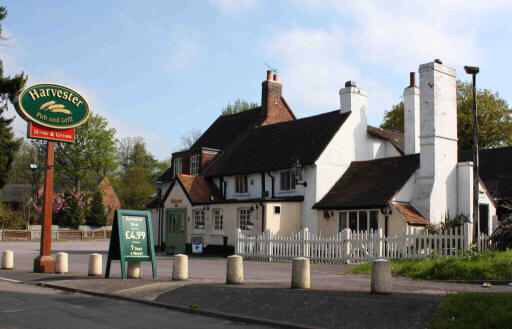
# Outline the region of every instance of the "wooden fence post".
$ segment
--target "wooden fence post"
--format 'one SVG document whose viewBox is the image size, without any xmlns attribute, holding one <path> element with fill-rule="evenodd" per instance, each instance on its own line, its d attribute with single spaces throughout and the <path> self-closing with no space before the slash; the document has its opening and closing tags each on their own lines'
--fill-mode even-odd
<svg viewBox="0 0 512 329">
<path fill-rule="evenodd" d="M 269 229 L 264 232 L 266 248 L 266 255 L 269 262 L 273 261 L 272 260 L 273 251 L 272 240 L 271 242 L 273 234 L 272 233 Z"/>
<path fill-rule="evenodd" d="M 309 249 L 310 243 L 310 233 L 307 227 L 303 229 L 301 237 L 302 237 L 303 250 L 302 255 L 304 257 L 309 258 L 310 256 L 310 247 Z"/>
<path fill-rule="evenodd" d="M 346 263 L 348 263 L 351 258 L 350 256 L 351 254 L 351 248 L 350 244 L 351 236 L 351 231 L 348 227 L 341 232 L 342 234 L 343 251 L 343 256 L 345 264 Z"/>
</svg>

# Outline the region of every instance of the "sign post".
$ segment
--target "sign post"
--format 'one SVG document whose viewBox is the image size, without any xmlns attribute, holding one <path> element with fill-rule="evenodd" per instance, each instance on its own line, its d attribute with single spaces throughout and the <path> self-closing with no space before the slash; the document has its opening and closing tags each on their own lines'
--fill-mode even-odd
<svg viewBox="0 0 512 329">
<path fill-rule="evenodd" d="M 40 255 L 34 259 L 34 272 L 50 273 L 55 271 L 55 260 L 51 255 L 53 196 L 54 166 L 54 150 L 55 142 L 74 142 L 74 129 L 87 121 L 90 115 L 89 107 L 85 99 L 76 92 L 66 87 L 53 84 L 40 84 L 26 88 L 21 92 L 15 105 L 17 112 L 28 122 L 27 137 L 32 138 L 47 140 L 47 153 L 45 169 L 44 199 L 41 238 L 40 245 Z"/>
<path fill-rule="evenodd" d="M 153 279 L 156 279 L 157 273 L 157 269 L 152 229 L 151 214 L 149 211 L 142 211 L 118 209 L 116 212 L 112 227 L 112 231 L 106 269 L 105 278 L 110 278 L 111 261 L 116 260 L 120 260 L 121 274 L 123 279 L 127 279 L 126 262 L 137 262 L 150 261 L 152 264 L 152 271 Z"/>
<path fill-rule="evenodd" d="M 34 259 L 34 272 L 47 273 L 55 272 L 55 260 L 51 255 L 51 246 L 52 234 L 51 230 L 52 224 L 53 197 L 54 165 L 54 142 L 48 141 L 47 146 L 47 152 L 45 172 L 43 214 L 41 235 L 40 242 L 40 255 Z"/>
</svg>

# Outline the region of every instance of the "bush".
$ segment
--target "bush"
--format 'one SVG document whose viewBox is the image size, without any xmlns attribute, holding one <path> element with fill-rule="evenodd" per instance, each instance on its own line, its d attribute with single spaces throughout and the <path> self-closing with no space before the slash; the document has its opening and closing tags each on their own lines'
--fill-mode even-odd
<svg viewBox="0 0 512 329">
<path fill-rule="evenodd" d="M 77 197 L 71 193 L 67 192 L 64 195 L 64 202 L 63 206 L 58 215 L 59 225 L 69 227 L 76 228 L 85 222 L 84 217 L 84 213 L 81 200 Z"/>
<path fill-rule="evenodd" d="M 14 211 L 9 209 L 5 206 L 0 203 L 0 229 L 24 229 L 26 226 L 26 221 L 21 211 Z"/>
<path fill-rule="evenodd" d="M 495 248 L 499 250 L 503 250 L 512 249 L 512 215 L 510 215 L 501 222 L 491 236 L 491 238 Z"/>
</svg>

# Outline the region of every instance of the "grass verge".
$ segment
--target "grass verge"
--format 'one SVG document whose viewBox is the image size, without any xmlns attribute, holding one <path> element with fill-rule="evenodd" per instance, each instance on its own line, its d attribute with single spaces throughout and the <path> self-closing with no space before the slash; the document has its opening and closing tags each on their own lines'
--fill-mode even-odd
<svg viewBox="0 0 512 329">
<path fill-rule="evenodd" d="M 430 324 L 430 329 L 474 329 L 480 328 L 495 329 L 510 328 L 512 321 L 512 293 L 464 293 L 460 294 L 449 295 L 444 298 L 436 312 L 434 314 Z"/>
<path fill-rule="evenodd" d="M 485 252 L 480 254 L 464 256 L 439 257 L 416 260 L 399 260 L 391 262 L 392 274 L 399 275 L 417 279 L 452 280 L 512 280 L 512 250 L 503 252 Z M 371 264 L 365 263 L 357 266 L 352 269 L 352 273 L 371 273 Z"/>
</svg>

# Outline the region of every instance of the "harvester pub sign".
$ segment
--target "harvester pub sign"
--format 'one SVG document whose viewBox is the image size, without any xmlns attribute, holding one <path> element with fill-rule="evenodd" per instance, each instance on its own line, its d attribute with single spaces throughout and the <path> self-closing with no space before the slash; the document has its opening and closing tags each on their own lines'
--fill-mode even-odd
<svg viewBox="0 0 512 329">
<path fill-rule="evenodd" d="M 28 121 L 44 127 L 62 130 L 74 128 L 79 126 L 86 122 L 90 114 L 89 106 L 84 98 L 76 92 L 66 87 L 53 84 L 38 84 L 25 89 L 19 96 L 19 110 L 21 115 Z"/>
</svg>

